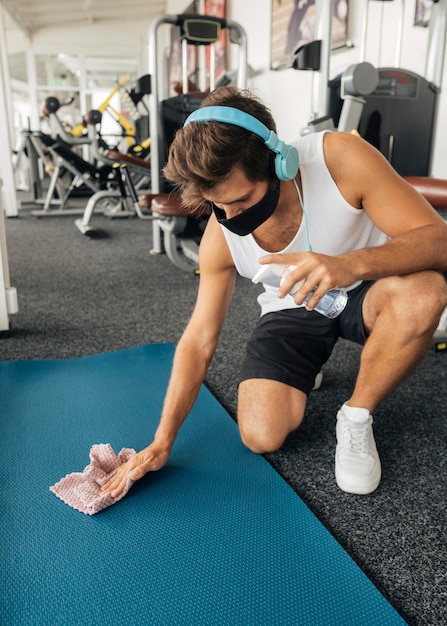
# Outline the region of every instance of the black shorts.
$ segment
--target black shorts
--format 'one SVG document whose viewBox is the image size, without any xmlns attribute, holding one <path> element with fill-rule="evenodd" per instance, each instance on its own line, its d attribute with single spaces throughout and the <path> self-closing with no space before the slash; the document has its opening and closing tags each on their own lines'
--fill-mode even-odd
<svg viewBox="0 0 447 626">
<path fill-rule="evenodd" d="M 336 318 L 331 320 L 314 311 L 307 311 L 304 307 L 269 313 L 261 317 L 247 345 L 245 357 L 242 366 L 239 381 L 256 378 L 262 378 L 279 381 L 302 391 L 308 395 L 313 388 L 316 376 L 331 354 L 338 339 L 344 338 L 363 345 L 366 339 L 362 315 L 362 306 L 364 298 L 373 281 L 364 281 L 360 285 L 348 293 L 348 302 L 343 312 Z"/>
</svg>

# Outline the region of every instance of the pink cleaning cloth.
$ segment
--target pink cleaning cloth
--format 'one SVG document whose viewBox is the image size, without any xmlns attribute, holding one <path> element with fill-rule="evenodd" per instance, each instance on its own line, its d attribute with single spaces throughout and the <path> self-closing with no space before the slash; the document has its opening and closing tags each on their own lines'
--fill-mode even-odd
<svg viewBox="0 0 447 626">
<path fill-rule="evenodd" d="M 123 448 L 117 456 L 110 444 L 94 444 L 90 451 L 90 464 L 86 466 L 82 473 L 78 472 L 68 474 L 49 489 L 63 501 L 70 506 L 88 515 L 92 515 L 114 504 L 125 496 L 135 481 L 128 478 L 123 492 L 117 497 L 113 497 L 110 492 L 102 492 L 101 488 L 114 473 L 119 466 L 137 453 L 134 449 Z"/>
</svg>

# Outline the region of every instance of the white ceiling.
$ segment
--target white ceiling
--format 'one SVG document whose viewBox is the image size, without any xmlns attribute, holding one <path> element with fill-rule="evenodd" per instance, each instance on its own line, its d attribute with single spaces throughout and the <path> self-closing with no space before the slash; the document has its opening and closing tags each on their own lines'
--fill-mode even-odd
<svg viewBox="0 0 447 626">
<path fill-rule="evenodd" d="M 98 86 L 113 84 L 116 79 L 141 63 L 141 57 L 145 52 L 144 43 L 150 23 L 157 17 L 166 13 L 167 0 L 0 0 L 0 7 L 4 8 L 4 26 L 6 30 L 11 78 L 26 82 L 27 70 L 24 53 L 31 43 L 36 57 L 36 68 L 38 84 L 47 84 L 45 65 L 52 58 L 52 71 L 59 76 L 76 72 L 78 65 L 78 55 L 86 56 L 87 69 Z"/>
<path fill-rule="evenodd" d="M 156 17 L 166 12 L 166 0 L 46 0 L 42 1 L 36 0 L 1 0 L 0 4 L 5 8 L 14 21 L 27 35 L 31 36 L 43 29 L 71 26 L 79 27 L 97 24 L 115 22 L 122 23 L 143 21 L 147 24 Z"/>
</svg>

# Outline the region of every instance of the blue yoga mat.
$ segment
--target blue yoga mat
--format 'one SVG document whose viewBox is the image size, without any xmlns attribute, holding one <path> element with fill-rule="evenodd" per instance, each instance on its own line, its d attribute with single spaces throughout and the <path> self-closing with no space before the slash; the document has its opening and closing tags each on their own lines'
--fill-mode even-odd
<svg viewBox="0 0 447 626">
<path fill-rule="evenodd" d="M 109 442 L 117 453 L 123 447 L 143 448 L 150 442 L 157 425 L 173 357 L 172 344 L 158 344 L 98 355 L 65 360 L 0 362 L 1 574 L 1 604 L 0 621 L 3 626 L 41 626 L 218 625 L 239 626 L 397 625 L 405 622 L 293 491 L 263 458 L 250 452 L 241 444 L 234 421 L 204 386 L 177 439 L 167 467 L 138 481 L 124 499 L 92 517 L 68 507 L 48 489 L 65 474 L 85 469 L 91 445 Z"/>
</svg>

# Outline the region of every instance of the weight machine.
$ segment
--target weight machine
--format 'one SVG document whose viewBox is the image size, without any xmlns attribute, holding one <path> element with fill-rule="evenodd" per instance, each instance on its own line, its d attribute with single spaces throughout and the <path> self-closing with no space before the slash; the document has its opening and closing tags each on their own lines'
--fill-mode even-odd
<svg viewBox="0 0 447 626">
<path fill-rule="evenodd" d="M 102 162 L 114 174 L 110 178 L 106 189 L 98 190 L 90 197 L 81 217 L 75 221 L 75 225 L 82 234 L 89 236 L 97 236 L 97 230 L 90 223 L 94 212 L 98 204 L 103 201 L 115 200 L 116 201 L 109 210 L 103 213 L 107 216 L 113 218 L 131 217 L 136 215 L 141 219 L 153 219 L 151 215 L 144 212 L 138 203 L 135 190 L 145 186 L 151 179 L 151 161 L 128 154 L 124 154 L 116 150 L 100 150 L 97 127 L 101 123 L 102 113 L 97 110 L 91 110 L 85 118 L 91 144 L 92 153 L 94 158 Z"/>
<path fill-rule="evenodd" d="M 193 14 L 162 15 L 153 21 L 148 31 L 149 51 L 149 69 L 152 79 L 152 89 L 149 98 L 150 126 L 150 135 L 152 139 L 152 181 L 151 194 L 140 196 L 140 205 L 149 206 L 155 219 L 153 221 L 153 255 L 165 252 L 173 263 L 182 270 L 190 271 L 198 269 L 198 250 L 203 224 L 195 219 L 187 217 L 182 213 L 179 199 L 170 194 L 162 175 L 162 169 L 167 157 L 167 152 L 176 130 L 182 126 L 187 116 L 199 107 L 206 95 L 205 82 L 206 65 L 200 52 L 208 45 L 210 53 L 210 90 L 214 90 L 215 45 L 224 29 L 227 32 L 231 43 L 238 47 L 237 70 L 237 85 L 241 88 L 245 88 L 247 79 L 247 38 L 244 29 L 236 22 L 222 18 Z M 162 63 L 159 41 L 159 31 L 164 24 L 179 28 L 181 43 L 182 84 L 182 94 L 173 97 L 162 99 L 164 73 L 159 71 Z M 190 91 L 187 67 L 187 45 L 195 45 L 199 51 L 199 91 Z"/>
<path fill-rule="evenodd" d="M 354 130 L 380 150 L 402 176 L 428 176 L 430 171 L 433 136 L 437 113 L 437 99 L 441 87 L 447 28 L 447 0 L 435 0 L 432 8 L 425 78 L 407 70 L 396 67 L 375 68 L 364 60 L 366 43 L 369 0 L 365 2 L 362 51 L 363 61 L 350 67 L 341 75 L 329 81 L 329 67 L 332 18 L 334 4 L 333 0 L 316 0 L 316 40 L 299 48 L 295 53 L 293 64 L 294 69 L 313 70 L 311 114 L 309 123 L 302 134 L 327 128 L 350 132 Z M 396 61 L 399 65 L 403 28 L 403 1 L 400 22 L 397 29 L 396 46 Z"/>
<path fill-rule="evenodd" d="M 100 165 L 100 159 L 95 163 L 90 152 L 91 139 L 84 119 L 72 129 L 67 129 L 58 116 L 59 108 L 73 103 L 73 98 L 61 102 L 57 97 L 51 96 L 46 98 L 43 109 L 43 114 L 49 121 L 51 128 L 51 135 L 41 131 L 23 130 L 19 143 L 13 155 L 14 171 L 18 170 L 25 155 L 28 162 L 33 204 L 43 204 L 43 209 L 33 213 L 39 216 L 80 213 L 82 209 L 65 210 L 65 206 L 74 189 L 80 188 L 89 195 L 103 189 L 107 182 L 107 173 Z M 146 158 L 150 151 L 150 141 L 147 127 L 145 137 L 141 140 L 137 135 L 138 127 L 147 126 L 148 111 L 141 113 L 138 107 L 144 96 L 150 89 L 150 76 L 141 76 L 131 89 L 125 87 L 133 72 L 128 72 L 117 81 L 113 88 L 98 108 L 99 113 L 107 112 L 121 128 L 120 138 L 125 138 L 127 152 L 142 159 Z M 112 98 L 119 93 L 129 113 L 131 120 L 112 106 Z M 42 181 L 45 174 L 50 176 L 49 188 L 44 194 L 42 190 Z M 110 147 L 102 142 L 102 146 L 106 149 Z M 58 209 L 50 210 L 55 204 Z"/>
<path fill-rule="evenodd" d="M 80 146 L 92 144 L 92 138 L 84 135 L 75 137 L 65 130 L 56 114 L 62 105 L 56 97 L 48 97 L 45 102 L 43 110 L 44 115 L 48 117 L 56 135 L 56 139 L 42 132 L 35 136 L 41 144 L 47 156 L 46 172 L 50 175 L 50 181 L 42 209 L 31 211 L 34 216 L 41 217 L 59 215 L 67 215 L 79 213 L 80 209 L 67 209 L 66 205 L 70 196 L 75 189 L 82 187 L 86 188 L 90 194 L 105 188 L 111 168 L 104 167 L 103 164 L 84 159 L 75 149 Z M 55 204 L 59 206 L 56 210 L 50 207 Z"/>
<path fill-rule="evenodd" d="M 110 102 L 114 94 L 123 90 L 123 85 L 128 76 L 127 74 L 115 87 L 97 110 L 90 111 L 83 120 L 82 124 L 71 131 L 66 130 L 58 116 L 58 111 L 64 104 L 54 97 L 46 98 L 43 114 L 48 117 L 57 140 L 44 140 L 52 157 L 53 164 L 50 183 L 43 210 L 33 211 L 34 215 L 40 216 L 60 214 L 83 214 L 82 219 L 76 221 L 76 225 L 83 234 L 95 234 L 95 230 L 88 225 L 92 215 L 99 202 L 105 204 L 104 213 L 110 217 L 127 217 L 135 214 L 134 206 L 127 208 L 127 196 L 122 193 L 121 176 L 115 168 L 117 164 L 127 163 L 137 186 L 147 185 L 150 180 L 150 139 L 146 138 L 138 144 L 134 126 L 122 114 L 112 109 L 117 121 L 126 137 L 128 152 L 124 153 L 107 145 L 101 135 L 101 124 L 103 113 L 111 108 Z M 70 194 L 77 186 L 86 186 L 90 197 L 86 209 L 65 210 L 65 204 Z M 129 109 L 131 101 L 134 110 L 134 118 L 136 118 L 136 106 L 150 89 L 150 76 L 142 76 L 130 92 L 126 91 Z M 90 160 L 83 159 L 75 150 L 81 146 L 87 146 L 90 153 Z M 57 211 L 49 210 L 57 188 L 61 208 Z M 61 185 L 61 179 L 68 171 L 72 178 L 70 185 Z M 82 125 L 83 135 L 78 131 Z M 139 217 L 144 216 L 140 210 Z"/>
</svg>

